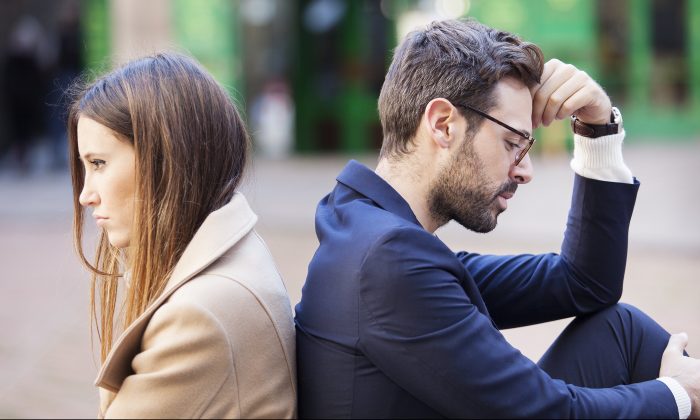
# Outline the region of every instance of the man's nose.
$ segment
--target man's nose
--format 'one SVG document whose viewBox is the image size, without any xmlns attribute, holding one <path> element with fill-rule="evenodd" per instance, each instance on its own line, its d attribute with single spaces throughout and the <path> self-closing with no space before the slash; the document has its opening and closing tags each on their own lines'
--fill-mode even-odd
<svg viewBox="0 0 700 420">
<path fill-rule="evenodd" d="M 510 178 L 519 184 L 524 184 L 528 183 L 532 180 L 533 176 L 533 168 L 532 163 L 530 159 L 530 155 L 528 153 L 519 163 L 518 165 L 512 165 L 510 172 Z"/>
</svg>

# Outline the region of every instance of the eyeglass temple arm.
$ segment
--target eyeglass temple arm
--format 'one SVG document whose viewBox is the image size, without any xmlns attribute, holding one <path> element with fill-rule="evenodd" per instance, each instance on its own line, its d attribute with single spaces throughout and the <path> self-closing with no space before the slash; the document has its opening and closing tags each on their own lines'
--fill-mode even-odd
<svg viewBox="0 0 700 420">
<path fill-rule="evenodd" d="M 534 142 L 535 139 L 530 135 L 526 135 L 526 133 L 514 128 L 503 122 L 498 120 L 483 112 L 479 110 L 468 105 L 461 105 L 466 108 L 467 108 L 485 118 L 513 132 L 517 133 L 523 137 L 529 140 Z"/>
</svg>

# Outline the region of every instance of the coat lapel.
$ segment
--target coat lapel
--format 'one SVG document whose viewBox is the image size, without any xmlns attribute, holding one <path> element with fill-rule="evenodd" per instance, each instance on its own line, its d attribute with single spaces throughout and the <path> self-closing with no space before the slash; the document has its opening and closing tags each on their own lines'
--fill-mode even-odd
<svg viewBox="0 0 700 420">
<path fill-rule="evenodd" d="M 258 218 L 253 212 L 242 194 L 236 193 L 228 204 L 210 214 L 201 225 L 176 265 L 163 293 L 122 333 L 113 346 L 97 376 L 95 383 L 98 386 L 114 392 L 118 391 L 124 379 L 132 373 L 131 364 L 133 358 L 139 353 L 143 334 L 153 314 L 174 292 L 214 262 L 252 230 Z"/>
</svg>

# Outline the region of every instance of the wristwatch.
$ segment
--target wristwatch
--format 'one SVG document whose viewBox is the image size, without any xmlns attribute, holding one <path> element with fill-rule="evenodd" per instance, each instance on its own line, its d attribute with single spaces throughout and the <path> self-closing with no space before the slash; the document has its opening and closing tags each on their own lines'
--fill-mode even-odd
<svg viewBox="0 0 700 420">
<path fill-rule="evenodd" d="M 576 115 L 572 115 L 571 122 L 572 129 L 574 133 L 588 138 L 595 138 L 615 134 L 622 132 L 623 125 L 622 122 L 622 115 L 617 107 L 612 107 L 610 123 L 604 124 L 593 124 L 585 123 L 579 120 Z"/>
</svg>

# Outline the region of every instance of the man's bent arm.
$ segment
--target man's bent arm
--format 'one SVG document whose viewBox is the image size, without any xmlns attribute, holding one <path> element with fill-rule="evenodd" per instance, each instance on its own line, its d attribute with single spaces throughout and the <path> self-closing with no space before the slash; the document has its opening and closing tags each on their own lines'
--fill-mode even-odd
<svg viewBox="0 0 700 420">
<path fill-rule="evenodd" d="M 500 328 L 510 328 L 534 324 L 589 313 L 616 303 L 621 295 L 626 263 L 629 225 L 639 184 L 612 183 L 588 179 L 576 174 L 571 205 L 561 255 L 553 254 L 506 256 L 482 255 L 461 252 L 457 255 L 476 282 L 494 320 Z"/>
<path fill-rule="evenodd" d="M 510 346 L 486 316 L 478 311 L 468 298 L 459 280 L 444 246 L 439 240 L 417 229 L 401 229 L 380 238 L 370 250 L 361 270 L 360 315 L 359 324 L 360 338 L 358 346 L 371 361 L 396 383 L 433 409 L 448 417 L 598 417 L 615 418 L 654 417 L 674 417 L 678 415 L 674 398 L 668 387 L 658 380 L 607 389 L 590 389 L 573 386 L 551 378 L 517 350 Z M 420 253 L 409 246 L 421 242 Z"/>
<path fill-rule="evenodd" d="M 618 252 L 600 257 L 615 256 L 613 260 L 605 261 L 595 257 L 591 262 L 610 268 L 610 275 L 586 276 L 586 267 L 557 267 L 566 263 L 555 254 L 506 258 L 468 254 L 458 254 L 475 278 L 494 318 L 500 327 L 510 327 L 534 324 L 593 311 L 616 302 L 621 294 L 625 267 L 629 218 L 631 214 L 631 206 L 628 211 L 624 210 L 621 217 L 613 222 L 618 224 L 615 243 L 624 253 Z M 622 156 L 622 146 L 625 136 L 623 132 L 593 139 L 575 135 L 574 156 L 570 165 L 578 176 L 594 180 L 628 184 L 636 183 Z M 603 211 L 618 212 L 617 201 L 608 201 L 601 197 L 596 201 Z M 560 288 L 535 283 L 537 279 L 549 276 Z M 529 297 L 530 292 L 536 295 L 538 291 L 552 292 L 560 296 L 538 296 L 535 300 Z M 566 233 L 575 239 L 579 236 L 570 223 Z M 577 203 L 574 199 L 568 222 L 572 221 L 571 212 L 575 212 Z M 583 246 L 599 247 L 597 243 L 590 243 Z M 580 189 L 574 188 L 574 198 Z M 595 236 L 588 235 L 586 239 L 594 239 Z M 560 307 L 568 302 L 569 308 Z M 548 304 L 549 299 L 554 299 L 554 303 Z M 633 206 L 635 197 L 630 197 Z M 574 256 L 569 256 L 567 260 L 573 260 Z M 514 292 L 511 297 L 508 292 Z M 524 306 L 520 311 L 518 306 Z"/>
</svg>

